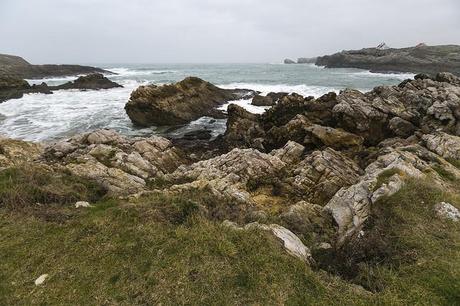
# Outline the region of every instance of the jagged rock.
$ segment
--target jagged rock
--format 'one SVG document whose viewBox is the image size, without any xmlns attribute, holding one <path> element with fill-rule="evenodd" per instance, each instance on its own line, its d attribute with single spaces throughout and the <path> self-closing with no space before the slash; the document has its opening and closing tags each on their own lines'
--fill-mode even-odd
<svg viewBox="0 0 460 306">
<path fill-rule="evenodd" d="M 64 84 L 56 86 L 51 87 L 52 90 L 71 89 L 95 90 L 104 89 L 109 89 L 113 88 L 124 87 L 110 80 L 100 73 L 94 73 L 84 76 L 80 76 L 74 81 L 68 82 Z"/>
<path fill-rule="evenodd" d="M 165 176 L 166 180 L 176 184 L 171 187 L 171 191 L 178 192 L 191 189 L 200 190 L 208 189 L 214 195 L 218 198 L 222 198 L 238 202 L 251 204 L 253 202 L 246 186 L 249 180 L 263 180 L 271 177 L 275 177 L 279 171 L 285 167 L 285 163 L 277 157 L 262 153 L 253 149 L 233 149 L 231 152 L 208 160 L 200 161 L 191 165 L 182 165 L 174 172 Z"/>
<path fill-rule="evenodd" d="M 291 174 L 284 181 L 291 187 L 290 192 L 300 198 L 318 204 L 323 204 L 333 197 L 339 189 L 355 184 L 358 180 L 362 171 L 356 163 L 341 153 L 336 151 L 331 148 L 327 148 L 323 151 L 316 151 L 307 156 L 304 160 L 294 167 Z"/>
<path fill-rule="evenodd" d="M 158 177 L 175 170 L 184 160 L 180 151 L 172 145 L 170 141 L 164 138 L 155 136 L 148 138 L 127 138 L 111 130 L 99 130 L 94 132 L 77 135 L 69 139 L 52 144 L 47 147 L 44 154 L 45 161 L 51 164 L 56 163 L 69 170 L 72 174 L 94 180 L 107 189 L 110 194 L 119 195 L 141 192 L 145 187 L 147 180 Z"/>
<path fill-rule="evenodd" d="M 175 84 L 159 86 L 154 85 L 142 86 L 132 92 L 129 102 L 126 104 L 125 109 L 129 117 L 135 124 L 143 126 L 184 124 L 206 115 L 215 116 L 218 112 L 215 108 L 220 105 L 232 100 L 236 100 L 245 95 L 254 94 L 252 91 L 222 89 L 215 86 L 210 83 L 195 77 L 189 77 Z M 219 116 L 223 116 L 221 112 Z"/>
<path fill-rule="evenodd" d="M 359 148 L 363 142 L 363 138 L 354 134 L 338 129 L 314 124 L 309 126 L 305 127 L 305 131 L 308 133 L 304 143 L 319 143 L 332 148 L 336 149 L 355 148 Z"/>
<path fill-rule="evenodd" d="M 9 167 L 19 165 L 26 162 L 30 162 L 36 160 L 44 150 L 41 144 L 11 139 L 0 136 L 0 169 Z"/>
<path fill-rule="evenodd" d="M 429 79 L 418 79 L 404 83 L 403 87 L 395 86 L 380 86 L 365 94 L 355 90 L 346 90 L 337 96 L 338 104 L 334 106 L 333 113 L 337 126 L 349 132 L 362 136 L 367 144 L 376 144 L 386 138 L 396 135 L 406 137 L 410 135 L 416 128 L 427 134 L 440 130 L 454 135 L 460 133 L 460 126 L 458 118 L 460 118 L 460 87 L 444 82 L 439 82 Z"/>
<path fill-rule="evenodd" d="M 455 207 L 452 204 L 444 202 L 440 202 L 442 203 L 437 203 L 434 208 L 437 215 L 439 217 L 443 219 L 447 219 L 456 222 L 460 221 L 460 211 Z"/>
<path fill-rule="evenodd" d="M 425 143 L 426 147 L 430 150 L 445 158 L 448 158 L 460 161 L 460 137 L 447 134 L 442 132 L 437 132 L 439 133 L 423 135 L 422 138 Z"/>
<path fill-rule="evenodd" d="M 284 64 L 296 64 L 296 62 L 290 59 L 285 59 L 284 62 Z"/>
<path fill-rule="evenodd" d="M 233 147 L 253 147 L 264 151 L 263 140 L 265 133 L 261 126 L 258 123 L 259 116 L 251 113 L 247 111 L 243 108 L 235 104 L 229 105 L 227 110 L 228 114 L 227 127 L 224 137 L 226 143 Z"/>
<path fill-rule="evenodd" d="M 283 148 L 275 150 L 273 150 L 270 154 L 277 157 L 281 160 L 287 164 L 293 164 L 299 161 L 300 161 L 302 155 L 305 149 L 305 147 L 293 141 L 290 141 L 286 143 L 286 144 Z"/>
<path fill-rule="evenodd" d="M 424 178 L 429 174 L 433 177 L 436 182 L 442 185 L 443 181 L 432 168 L 433 165 L 444 167 L 455 176 L 460 178 L 460 171 L 419 145 L 397 148 L 388 147 L 384 149 L 379 157 L 365 169 L 365 173 L 356 184 L 340 189 L 332 198 L 324 208 L 332 214 L 339 228 L 338 231 L 338 246 L 342 245 L 358 234 L 367 218 L 369 217 L 371 206 L 383 197 L 392 195 L 400 189 L 404 184 L 405 177 Z"/>
</svg>

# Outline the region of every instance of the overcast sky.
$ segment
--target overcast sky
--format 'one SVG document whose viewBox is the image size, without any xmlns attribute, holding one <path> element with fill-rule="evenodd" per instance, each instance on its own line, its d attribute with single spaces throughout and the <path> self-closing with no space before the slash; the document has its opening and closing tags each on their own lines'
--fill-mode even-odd
<svg viewBox="0 0 460 306">
<path fill-rule="evenodd" d="M 378 45 L 382 41 L 393 47 L 411 46 L 421 42 L 432 44 L 460 43 L 460 0 L 252 0 L 0 0 L 0 53 L 17 54 L 34 63 L 138 63 L 211 62 L 278 62 L 285 58 L 307 57 L 332 53 L 337 51 Z"/>
</svg>

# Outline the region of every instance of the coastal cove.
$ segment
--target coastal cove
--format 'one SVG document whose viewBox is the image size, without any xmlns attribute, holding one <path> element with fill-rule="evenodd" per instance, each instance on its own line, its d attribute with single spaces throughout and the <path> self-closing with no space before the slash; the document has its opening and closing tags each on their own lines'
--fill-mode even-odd
<svg viewBox="0 0 460 306">
<path fill-rule="evenodd" d="M 260 91 L 263 96 L 271 92 L 284 92 L 317 97 L 332 91 L 337 92 L 346 88 L 355 88 L 365 92 L 378 85 L 395 85 L 408 78 L 412 78 L 414 74 L 380 74 L 357 69 L 326 69 L 309 64 L 301 65 L 261 64 L 99 64 L 93 65 L 115 73 L 114 75 L 106 74 L 109 79 L 123 86 L 123 88 L 93 91 L 68 90 L 56 92 L 52 95 L 38 94 L 26 94 L 23 98 L 0 103 L 0 133 L 13 138 L 36 141 L 51 141 L 61 139 L 79 133 L 104 128 L 111 128 L 126 136 L 138 136 L 159 135 L 175 138 L 180 137 L 189 132 L 204 129 L 211 130 L 213 137 L 225 131 L 225 119 L 213 119 L 204 117 L 182 126 L 153 127 L 143 128 L 134 126 L 125 113 L 124 106 L 129 99 L 131 92 L 141 85 L 154 84 L 159 85 L 177 82 L 188 76 L 197 76 L 220 87 L 229 89 L 238 88 Z M 75 76 L 26 80 L 31 84 L 39 84 L 45 82 L 50 86 L 56 86 L 75 79 Z M 267 107 L 252 106 L 250 99 L 242 99 L 233 102 L 254 113 L 263 113 Z M 225 111 L 227 104 L 220 107 Z"/>
</svg>

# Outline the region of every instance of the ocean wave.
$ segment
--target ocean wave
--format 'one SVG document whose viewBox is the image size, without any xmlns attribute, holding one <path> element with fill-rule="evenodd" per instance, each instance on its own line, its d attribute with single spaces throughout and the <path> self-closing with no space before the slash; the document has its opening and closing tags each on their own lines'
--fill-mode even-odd
<svg viewBox="0 0 460 306">
<path fill-rule="evenodd" d="M 228 84 L 222 84 L 217 86 L 228 89 L 238 88 L 239 89 L 249 89 L 261 92 L 262 95 L 265 95 L 271 92 L 280 92 L 295 93 L 299 94 L 303 96 L 311 96 L 318 97 L 332 91 L 339 92 L 340 90 L 339 88 L 335 88 L 323 86 L 311 86 L 302 84 L 298 85 L 277 84 L 275 85 L 266 84 L 248 83 L 232 83 Z"/>
<path fill-rule="evenodd" d="M 415 75 L 416 74 L 410 73 L 379 73 L 368 71 L 358 71 L 360 72 L 356 72 L 348 73 L 352 76 L 369 77 L 383 78 L 400 79 L 400 80 L 413 79 Z"/>
<path fill-rule="evenodd" d="M 118 67 L 120 68 L 108 68 L 107 70 L 115 73 L 120 76 L 139 76 L 154 75 L 158 75 L 172 73 L 176 73 L 176 71 L 172 70 L 160 70 L 143 68 L 137 69 L 125 68 L 121 67 L 123 68 Z"/>
</svg>

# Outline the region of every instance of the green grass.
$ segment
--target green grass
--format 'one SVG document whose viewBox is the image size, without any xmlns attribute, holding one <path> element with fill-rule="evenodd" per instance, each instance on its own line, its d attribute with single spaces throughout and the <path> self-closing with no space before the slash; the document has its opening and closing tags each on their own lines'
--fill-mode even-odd
<svg viewBox="0 0 460 306">
<path fill-rule="evenodd" d="M 365 293 L 355 295 L 344 281 L 313 272 L 306 264 L 288 255 L 273 237 L 258 231 L 235 231 L 201 218 L 191 216 L 180 225 L 165 221 L 158 221 L 155 208 L 150 205 L 124 205 L 104 202 L 91 209 L 83 211 L 64 224 L 40 221 L 33 217 L 1 213 L 0 221 L 0 305 L 24 304 L 71 305 L 117 304 L 132 305 L 167 304 L 213 305 L 280 304 L 303 305 L 311 303 L 327 304 L 331 301 L 344 305 L 353 298 L 368 300 Z M 43 286 L 37 287 L 32 282 L 43 273 L 51 275 Z M 176 205 L 176 199 L 170 199 L 172 205 Z"/>
<path fill-rule="evenodd" d="M 460 208 L 460 187 L 449 191 L 441 189 L 429 181 L 409 180 L 406 186 L 392 196 L 375 203 L 363 239 L 349 247 L 346 255 L 335 253 L 333 258 L 317 257 L 318 266 L 311 267 L 286 253 L 278 241 L 269 233 L 258 231 L 236 231 L 220 225 L 221 217 L 241 213 L 229 203 L 216 202 L 208 193 L 191 193 L 174 196 L 159 194 L 141 198 L 132 203 L 106 198 L 95 201 L 93 208 L 76 209 L 71 205 L 61 205 L 71 198 L 49 197 L 46 205 L 33 209 L 34 213 L 27 213 L 44 186 L 73 188 L 76 178 L 65 177 L 27 180 L 24 167 L 2 173 L 2 192 L 7 192 L 6 185 L 16 188 L 21 184 L 21 209 L 12 209 L 11 203 L 0 207 L 0 305 L 223 305 L 455 305 L 460 299 L 460 224 L 436 218 L 433 209 L 435 202 L 446 201 Z M 45 272 L 49 277 L 42 286 L 35 286 L 33 281 Z M 355 284 L 365 287 L 369 291 L 359 288 Z"/>
<path fill-rule="evenodd" d="M 46 168 L 32 165 L 26 165 L 21 167 L 15 167 L 6 169 L 0 172 L 0 207 L 6 207 L 12 209 L 17 209 L 39 204 L 69 204 L 78 201 L 95 201 L 103 196 L 104 190 L 94 183 L 84 179 L 76 177 L 64 172 L 52 171 Z"/>
</svg>

